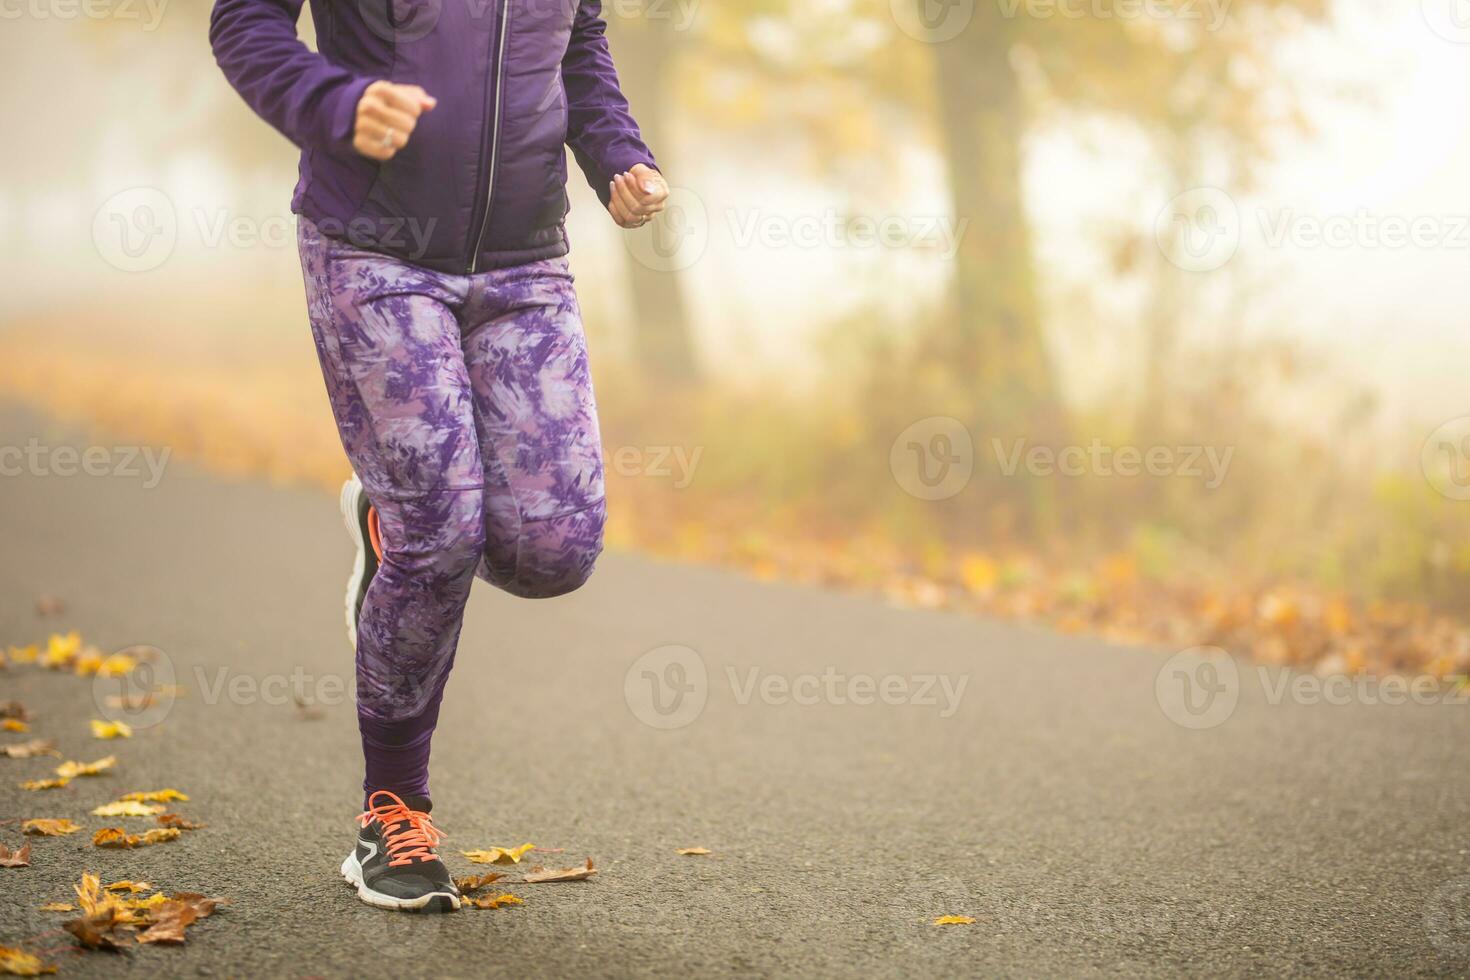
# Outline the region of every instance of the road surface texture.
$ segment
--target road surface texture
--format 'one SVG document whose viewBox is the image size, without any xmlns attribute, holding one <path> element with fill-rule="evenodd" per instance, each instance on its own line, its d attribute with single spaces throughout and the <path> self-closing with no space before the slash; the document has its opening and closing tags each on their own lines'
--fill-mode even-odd
<svg viewBox="0 0 1470 980">
<path fill-rule="evenodd" d="M 17 781 L 45 776 L 60 759 L 4 760 L 0 842 L 20 844 L 16 818 L 71 816 L 87 828 L 71 837 L 34 839 L 32 868 L 0 871 L 0 944 L 38 937 L 65 976 L 389 977 L 394 976 L 962 976 L 1464 974 L 1470 967 L 1470 779 L 1465 778 L 1470 706 L 1381 703 L 1373 687 L 1320 704 L 1241 663 L 1239 685 L 1176 660 L 1155 686 L 1172 651 L 1129 650 L 1041 631 L 612 554 L 577 595 L 541 603 L 515 600 L 477 583 L 434 749 L 435 812 L 454 873 L 474 870 L 459 850 L 530 843 L 563 850 L 527 860 L 558 867 L 593 857 L 600 873 L 588 883 L 512 886 L 524 906 L 427 918 L 382 912 L 359 903 L 336 872 L 354 834 L 360 764 L 340 603 L 350 548 L 329 495 L 216 479 L 174 461 L 154 488 L 144 475 L 0 477 L 0 643 L 30 643 L 70 627 L 106 651 L 144 642 L 160 648 L 184 693 L 129 740 L 93 741 L 87 719 L 102 716 L 89 680 L 24 666 L 0 675 L 3 693 L 35 711 L 34 734 L 55 738 L 65 759 L 120 758 L 112 774 L 46 792 L 21 792 Z M 77 955 L 41 903 L 66 900 L 83 870 L 231 898 L 234 905 L 190 929 L 187 946 Z M 178 810 L 210 825 L 175 842 L 132 851 L 96 850 L 89 836 L 105 824 L 144 829 L 147 820 L 90 817 L 86 811 L 124 792 L 168 786 L 192 795 Z M 86 445 L 67 431 L 11 410 L 0 415 L 0 445 Z M 1157 692 L 1189 680 L 1218 698 L 1193 715 Z M 66 599 L 65 614 L 42 618 L 33 605 L 45 593 Z M 290 700 L 294 689 L 321 709 L 311 721 Z M 973 925 L 934 926 L 941 915 L 971 915 Z"/>
</svg>

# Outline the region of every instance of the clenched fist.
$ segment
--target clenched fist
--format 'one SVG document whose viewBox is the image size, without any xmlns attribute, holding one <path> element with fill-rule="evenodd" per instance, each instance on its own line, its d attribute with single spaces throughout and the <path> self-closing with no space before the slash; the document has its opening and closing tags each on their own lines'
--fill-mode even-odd
<svg viewBox="0 0 1470 980">
<path fill-rule="evenodd" d="M 433 110 L 438 101 L 419 86 L 398 84 L 378 80 L 366 89 L 357 107 L 353 147 L 360 155 L 382 162 L 390 160 L 407 145 L 422 114 Z"/>
<path fill-rule="evenodd" d="M 644 164 L 637 164 L 629 172 L 617 175 L 610 185 L 610 197 L 608 209 L 617 224 L 626 229 L 641 227 L 664 209 L 669 193 L 668 185 L 660 173 Z"/>
</svg>

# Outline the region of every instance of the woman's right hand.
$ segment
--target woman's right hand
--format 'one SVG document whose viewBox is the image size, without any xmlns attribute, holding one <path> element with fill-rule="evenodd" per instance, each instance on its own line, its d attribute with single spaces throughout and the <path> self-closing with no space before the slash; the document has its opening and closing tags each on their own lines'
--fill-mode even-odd
<svg viewBox="0 0 1470 980">
<path fill-rule="evenodd" d="M 390 160 L 407 145 L 422 114 L 433 110 L 438 101 L 419 86 L 397 84 L 386 81 L 376 81 L 366 89 L 357 107 L 353 147 L 360 155 L 382 162 Z"/>
</svg>

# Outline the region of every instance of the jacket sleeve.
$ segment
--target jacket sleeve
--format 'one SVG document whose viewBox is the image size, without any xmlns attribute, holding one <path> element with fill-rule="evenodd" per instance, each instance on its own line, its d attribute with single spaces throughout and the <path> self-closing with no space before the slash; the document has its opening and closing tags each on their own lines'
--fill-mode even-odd
<svg viewBox="0 0 1470 980">
<path fill-rule="evenodd" d="M 568 124 L 567 142 L 593 190 L 605 206 L 610 198 L 609 184 L 617 174 L 627 171 L 639 162 L 657 170 L 653 155 L 645 144 L 620 87 L 605 34 L 606 24 L 601 12 L 602 0 L 580 0 L 567 52 L 562 61 L 562 76 L 567 96 Z"/>
<path fill-rule="evenodd" d="M 372 79 L 360 77 L 311 50 L 298 38 L 296 26 L 303 0 L 217 0 L 212 12 L 209 36 L 214 55 L 228 81 L 256 113 L 301 148 L 314 147 L 342 154 L 351 153 L 357 105 Z"/>
</svg>

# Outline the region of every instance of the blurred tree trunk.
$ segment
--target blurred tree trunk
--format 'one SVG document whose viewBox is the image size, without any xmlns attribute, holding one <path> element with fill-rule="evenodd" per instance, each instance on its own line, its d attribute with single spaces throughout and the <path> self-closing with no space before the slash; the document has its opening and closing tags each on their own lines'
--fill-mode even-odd
<svg viewBox="0 0 1470 980">
<path fill-rule="evenodd" d="M 678 176 L 671 160 L 671 142 L 667 127 L 669 75 L 674 55 L 672 23 L 664 17 L 612 17 L 609 19 L 621 82 L 645 140 L 672 181 Z M 634 317 L 634 353 L 640 367 L 652 376 L 669 382 L 689 382 L 697 377 L 691 326 L 678 272 L 654 270 L 637 261 L 628 262 Z"/>
<path fill-rule="evenodd" d="M 1011 25 L 995 3 L 978 3 L 968 28 L 957 38 L 936 45 L 940 123 L 950 171 L 950 186 L 955 220 L 968 222 L 960 239 L 951 294 L 955 318 L 940 349 L 950 367 L 969 385 L 979 386 L 988 417 L 1020 425 L 1057 412 L 1056 391 L 1041 332 L 1029 230 L 1022 198 L 1021 151 L 1025 122 L 1019 81 L 1010 63 Z"/>
</svg>

